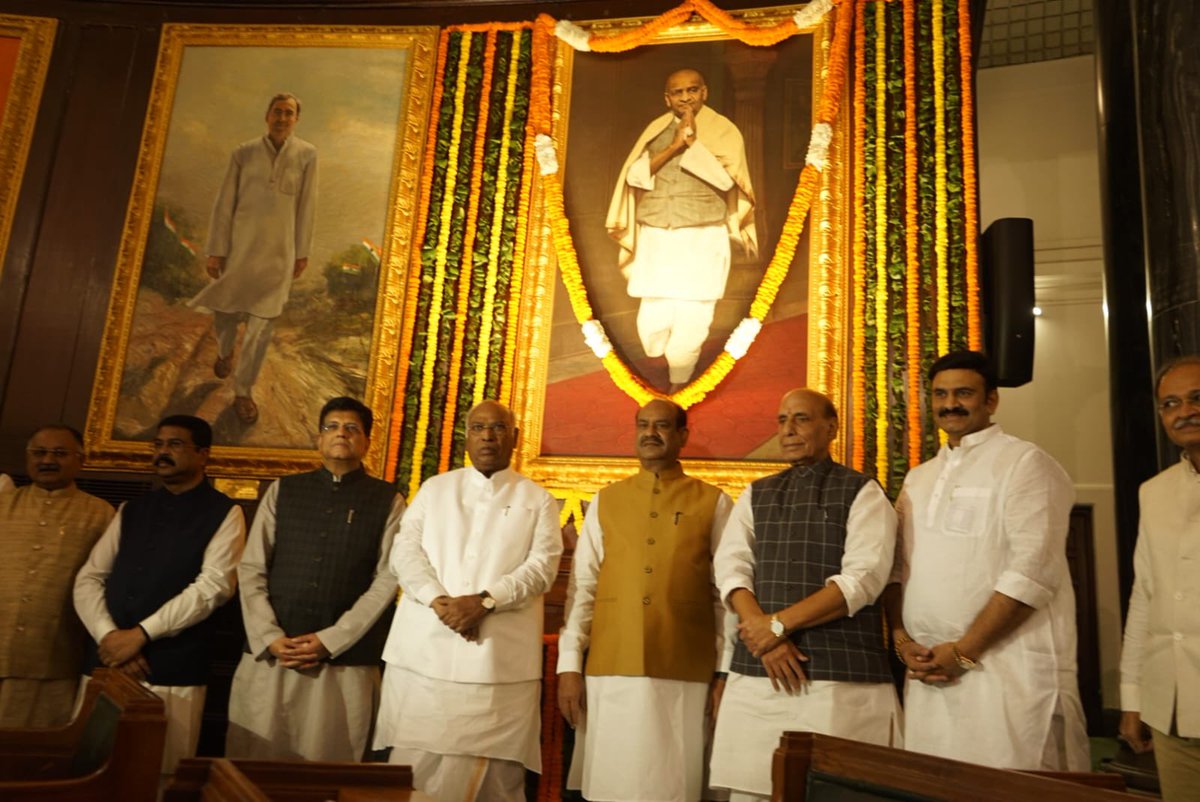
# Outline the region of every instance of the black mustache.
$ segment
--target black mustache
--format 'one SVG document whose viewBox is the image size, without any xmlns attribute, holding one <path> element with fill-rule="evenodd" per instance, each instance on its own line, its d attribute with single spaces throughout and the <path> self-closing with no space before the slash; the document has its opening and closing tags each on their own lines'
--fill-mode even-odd
<svg viewBox="0 0 1200 802">
<path fill-rule="evenodd" d="M 663 444 L 663 442 L 660 438 L 653 436 L 649 436 L 641 438 L 640 444 L 654 443 L 657 444 Z"/>
<path fill-rule="evenodd" d="M 154 464 L 156 467 L 162 465 L 174 467 L 176 464 L 173 459 L 166 455 L 162 455 L 155 459 Z"/>
<path fill-rule="evenodd" d="M 940 417 L 944 417 L 952 415 L 956 415 L 967 416 L 969 413 L 963 407 L 949 407 L 939 411 L 938 416 Z"/>
</svg>

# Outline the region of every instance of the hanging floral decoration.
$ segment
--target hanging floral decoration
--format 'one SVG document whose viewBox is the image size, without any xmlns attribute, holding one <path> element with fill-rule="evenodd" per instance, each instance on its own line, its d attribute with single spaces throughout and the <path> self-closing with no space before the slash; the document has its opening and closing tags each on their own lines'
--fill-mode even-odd
<svg viewBox="0 0 1200 802">
<path fill-rule="evenodd" d="M 852 80 L 852 248 L 847 274 L 849 345 L 849 458 L 852 465 L 876 475 L 893 493 L 907 468 L 932 454 L 938 445 L 937 431 L 924 398 L 924 375 L 939 352 L 980 344 L 976 233 L 978 218 L 968 0 L 815 0 L 780 22 L 762 25 L 740 19 L 703 0 L 689 0 L 638 27 L 603 36 L 544 15 L 533 22 L 454 26 L 441 34 L 429 135 L 420 184 L 416 242 L 406 300 L 406 320 L 388 453 L 395 455 L 386 473 L 411 495 L 425 477 L 461 464 L 465 457 L 465 415 L 483 397 L 511 397 L 532 191 L 539 185 L 558 266 L 584 339 L 618 386 L 641 403 L 659 395 L 622 362 L 590 305 L 565 213 L 558 155 L 551 135 L 553 66 L 556 46 L 614 54 L 649 44 L 665 30 L 699 16 L 729 36 L 752 46 L 770 46 L 826 20 L 833 26 L 824 90 L 815 110 L 809 149 L 774 252 L 744 320 L 734 329 L 717 359 L 689 385 L 670 397 L 687 408 L 714 390 L 751 347 L 791 265 L 829 150 L 847 80 Z M 576 514 L 584 498 L 564 498 L 567 519 Z"/>
</svg>

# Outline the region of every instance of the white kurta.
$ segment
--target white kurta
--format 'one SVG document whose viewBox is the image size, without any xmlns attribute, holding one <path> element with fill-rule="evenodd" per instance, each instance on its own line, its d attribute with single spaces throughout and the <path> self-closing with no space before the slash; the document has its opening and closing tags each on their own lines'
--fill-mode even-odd
<svg viewBox="0 0 1200 802">
<path fill-rule="evenodd" d="M 730 674 L 715 728 L 710 784 L 756 795 L 771 794 L 771 757 L 784 731 L 808 731 L 894 747 L 900 745 L 901 712 L 893 684 L 810 680 L 798 694 L 773 689 L 769 678 Z M 896 514 L 879 485 L 874 481 L 866 483 L 855 497 L 847 516 L 845 545 L 839 573 L 826 578 L 826 584 L 836 584 L 845 598 L 850 617 L 877 599 L 885 586 L 892 566 L 896 540 Z M 755 539 L 751 484 L 735 503 L 715 558 L 714 566 L 721 598 L 727 600 L 735 589 L 754 591 Z M 732 659 L 732 642 L 723 660 L 726 667 Z"/>
<path fill-rule="evenodd" d="M 243 655 L 234 677 L 230 700 L 226 755 L 239 758 L 361 761 L 366 750 L 379 695 L 380 675 L 376 666 L 345 666 L 326 663 L 302 672 L 280 666 L 267 648 L 284 633 L 271 606 L 267 578 L 275 540 L 279 482 L 275 481 L 265 493 L 256 514 L 238 572 L 244 623 L 250 652 Z M 315 633 L 334 658 L 353 646 L 395 600 L 396 581 L 388 566 L 388 556 L 405 507 L 403 497 L 396 495 L 384 528 L 374 578 L 367 590 L 330 626 Z"/>
<path fill-rule="evenodd" d="M 215 202 L 206 246 L 207 255 L 226 257 L 225 272 L 188 302 L 191 307 L 226 313 L 247 313 L 262 318 L 278 318 L 288 298 L 296 259 L 308 257 L 313 235 L 317 200 L 317 150 L 312 144 L 291 135 L 277 152 L 266 135 L 239 145 L 232 154 L 222 185 Z"/>
<path fill-rule="evenodd" d="M 1064 551 L 1074 491 L 1070 478 L 1050 456 L 1031 443 L 1012 437 L 995 425 L 964 437 L 958 448 L 943 447 L 936 457 L 909 472 L 898 502 L 902 533 L 896 575 L 904 581 L 903 619 L 908 635 L 927 646 L 958 640 L 996 591 L 1036 609 L 1031 618 L 979 657 L 983 669 L 969 672 L 950 685 L 929 686 L 910 680 L 905 687 L 906 747 L 915 751 L 1001 768 L 1087 771 L 1090 761 L 1076 682 L 1076 644 L 1074 596 Z M 1064 765 L 1044 764 L 1056 712 L 1062 717 L 1063 745 Z"/>
<path fill-rule="evenodd" d="M 705 716 L 709 684 L 647 677 L 609 676 L 586 677 L 587 712 L 585 725 L 578 727 L 567 788 L 580 789 L 588 800 L 638 800 L 645 802 L 700 799 L 703 791 Z M 564 624 L 559 641 L 558 672 L 582 672 L 592 624 L 596 587 L 604 554 L 604 534 L 600 522 L 600 497 L 597 493 L 591 500 L 573 557 Z M 715 554 L 733 503 L 727 495 L 721 492 L 715 507 L 710 535 L 710 554 Z M 726 610 L 713 589 L 717 655 L 724 655 L 726 639 Z"/>
<path fill-rule="evenodd" d="M 419 491 L 403 521 L 390 560 L 403 592 L 384 651 L 388 674 L 375 745 L 512 760 L 540 772 L 538 697 L 542 667 L 543 597 L 555 579 L 562 550 L 557 503 L 543 488 L 508 468 L 486 477 L 470 466 L 428 479 Z M 437 597 L 475 594 L 485 590 L 496 600 L 496 608 L 481 621 L 478 642 L 469 642 L 441 623 L 430 605 Z M 431 701 L 440 706 L 444 719 L 439 727 L 412 726 L 429 715 Z M 498 711 L 503 711 L 483 739 L 472 728 Z"/>
<path fill-rule="evenodd" d="M 245 545 L 245 524 L 242 509 L 235 505 L 229 511 L 205 548 L 200 572 L 191 584 L 139 623 L 151 641 L 174 636 L 206 619 L 219 607 L 233 596 L 237 582 L 236 569 Z M 74 604 L 81 621 L 96 643 L 118 628 L 108 611 L 105 596 L 105 585 L 120 548 L 124 504 L 94 547 L 77 576 L 74 587 Z M 194 756 L 199 737 L 207 686 L 163 686 L 143 682 L 145 686 L 163 699 L 167 718 L 167 728 L 161 773 L 172 774 L 180 758 Z"/>
<path fill-rule="evenodd" d="M 1141 485 L 1139 533 L 1134 558 L 1135 579 L 1127 618 L 1121 662 L 1121 710 L 1140 712 L 1142 721 L 1160 732 L 1170 734 L 1173 717 L 1180 737 L 1200 739 L 1200 568 L 1200 477 L 1185 453 L 1180 462 Z"/>
</svg>

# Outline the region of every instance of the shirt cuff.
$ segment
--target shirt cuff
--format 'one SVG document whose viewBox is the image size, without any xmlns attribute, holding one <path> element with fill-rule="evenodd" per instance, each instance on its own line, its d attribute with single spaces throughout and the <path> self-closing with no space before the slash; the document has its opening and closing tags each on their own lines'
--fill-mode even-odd
<svg viewBox="0 0 1200 802">
<path fill-rule="evenodd" d="M 162 637 L 166 631 L 166 627 L 160 622 L 159 617 L 156 612 L 139 623 L 139 625 L 146 634 L 149 641 L 154 641 Z"/>
<path fill-rule="evenodd" d="M 826 579 L 826 586 L 832 584 L 837 586 L 843 595 L 848 610 L 847 617 L 852 617 L 863 607 L 871 601 L 866 596 L 859 584 L 850 578 L 843 575 L 834 575 Z"/>
<path fill-rule="evenodd" d="M 351 644 L 346 642 L 339 632 L 336 627 L 329 627 L 315 633 L 320 640 L 322 644 L 330 653 L 330 658 L 335 658 L 347 649 Z"/>
<path fill-rule="evenodd" d="M 427 607 L 432 606 L 432 602 L 438 597 L 450 595 L 440 583 L 432 582 L 414 590 L 411 594 L 414 600 Z"/>
<path fill-rule="evenodd" d="M 556 673 L 579 672 L 583 672 L 583 658 L 582 653 L 573 649 L 564 651 L 560 651 L 558 657 Z"/>
<path fill-rule="evenodd" d="M 1035 609 L 1045 608 L 1053 596 L 1053 591 L 1014 571 L 1005 571 L 1000 575 L 994 590 L 1029 606 Z"/>
<path fill-rule="evenodd" d="M 733 592 L 739 589 L 744 589 L 754 594 L 753 584 L 739 577 L 728 581 L 720 589 L 720 597 L 726 609 L 732 612 L 736 612 L 733 607 L 729 599 Z"/>
<path fill-rule="evenodd" d="M 1130 683 L 1122 682 L 1120 685 L 1120 702 L 1122 711 L 1141 712 L 1140 695 L 1140 685 L 1137 683 Z"/>
<path fill-rule="evenodd" d="M 481 588 L 480 592 L 486 591 L 496 604 L 496 610 L 502 610 L 512 603 L 515 593 L 511 592 L 509 587 L 509 583 L 502 581 L 498 581 L 493 587 Z"/>
</svg>

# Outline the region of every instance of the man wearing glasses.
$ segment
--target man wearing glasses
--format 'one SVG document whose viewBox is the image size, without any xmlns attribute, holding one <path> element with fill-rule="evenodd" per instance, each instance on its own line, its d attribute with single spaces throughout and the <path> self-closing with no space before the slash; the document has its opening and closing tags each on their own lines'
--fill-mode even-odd
<svg viewBox="0 0 1200 802">
<path fill-rule="evenodd" d="M 82 467 L 82 436 L 66 425 L 51 425 L 35 430 L 26 448 L 27 470 L 33 484 L 0 494 L 0 529 L 4 534 L 5 559 L 0 560 L 0 728 L 45 728 L 68 724 L 73 710 L 82 661 L 83 631 L 71 605 L 71 590 L 75 574 L 114 514 L 110 504 L 76 488 L 74 479 Z"/>
<path fill-rule="evenodd" d="M 235 594 L 237 565 L 245 543 L 245 524 L 241 508 L 205 481 L 213 430 L 205 420 L 189 415 L 173 415 L 160 421 L 153 443 L 153 467 L 162 487 L 124 504 L 91 552 L 75 583 L 75 608 L 93 640 L 88 646 L 84 670 L 89 671 L 100 665 L 116 668 L 142 682 L 163 699 L 168 722 L 161 773 L 172 775 L 180 758 L 193 756 L 198 742 L 209 673 L 213 612 Z"/>
<path fill-rule="evenodd" d="M 467 414 L 467 448 L 471 466 L 430 478 L 421 488 L 405 517 L 390 560 L 403 592 L 383 656 L 387 663 L 375 747 L 393 747 L 389 762 L 413 766 L 414 787 L 439 800 L 524 801 L 525 769 L 540 771 L 540 700 L 542 664 L 543 598 L 556 577 L 562 546 L 557 504 L 543 488 L 508 468 L 518 433 L 511 411 L 494 401 L 482 401 Z"/>
<path fill-rule="evenodd" d="M 380 684 L 379 662 L 395 599 L 397 582 L 386 563 L 405 503 L 391 484 L 368 476 L 361 465 L 370 443 L 373 412 L 356 399 L 340 397 L 329 400 L 321 410 L 317 444 L 323 467 L 310 472 L 285 477 L 272 484 L 260 503 L 238 572 L 247 644 L 232 684 L 226 756 L 239 758 L 356 761 L 364 759 Z"/>
<path fill-rule="evenodd" d="M 1141 485 L 1139 531 L 1134 556 L 1135 578 L 1127 616 L 1121 664 L 1121 735 L 1137 753 L 1154 750 L 1163 800 L 1169 802 L 1200 799 L 1200 562 L 1200 473 L 1200 356 L 1185 355 L 1168 363 L 1159 371 L 1156 390 L 1160 420 L 1170 440 L 1182 451 L 1181 460 Z"/>
</svg>

